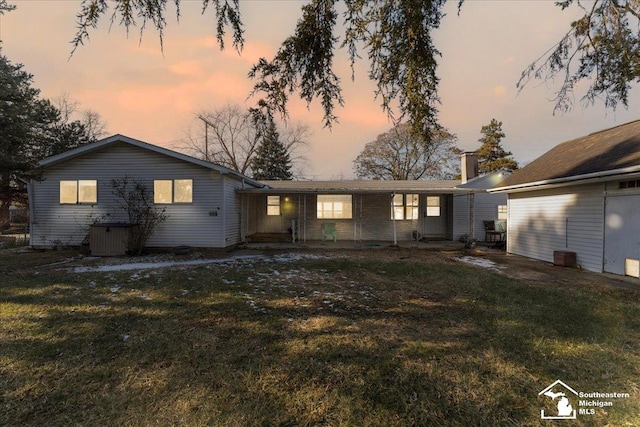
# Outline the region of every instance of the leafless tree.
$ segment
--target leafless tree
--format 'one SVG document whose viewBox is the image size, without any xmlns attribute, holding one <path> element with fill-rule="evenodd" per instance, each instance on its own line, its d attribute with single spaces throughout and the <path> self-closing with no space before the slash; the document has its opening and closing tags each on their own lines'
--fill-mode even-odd
<svg viewBox="0 0 640 427">
<path fill-rule="evenodd" d="M 101 115 L 94 110 L 88 109 L 83 109 L 80 113 L 80 121 L 85 127 L 87 133 L 91 139 L 97 140 L 102 138 L 107 135 L 107 123 L 103 121 Z"/>
<path fill-rule="evenodd" d="M 84 126 L 87 137 L 91 140 L 99 140 L 107 134 L 107 124 L 98 112 L 90 109 L 80 109 L 80 103 L 72 99 L 67 92 L 63 92 L 62 94 L 52 99 L 53 104 L 60 113 L 60 117 L 59 124 L 63 126 L 68 124 L 76 120 Z"/>
<path fill-rule="evenodd" d="M 250 111 L 235 104 L 228 104 L 222 107 L 208 111 L 202 111 L 194 115 L 197 123 L 185 131 L 185 138 L 177 148 L 195 157 L 213 162 L 246 175 L 251 175 L 251 162 L 262 139 L 262 133 L 259 129 L 260 125 L 254 121 L 254 117 Z M 292 163 L 294 177 L 298 178 L 302 176 L 308 164 L 304 152 L 308 144 L 309 130 L 306 124 L 291 123 L 286 126 L 279 127 L 280 138 L 289 152 Z"/>
<path fill-rule="evenodd" d="M 445 130 L 439 129 L 431 130 L 432 140 L 426 141 L 413 131 L 412 127 L 408 124 L 401 124 L 388 131 L 377 136 L 376 140 L 366 144 L 363 150 L 354 161 L 354 170 L 357 177 L 361 178 L 379 180 L 402 180 L 443 179 L 450 178 L 457 173 L 456 162 L 461 152 L 455 145 L 456 136 Z"/>
</svg>

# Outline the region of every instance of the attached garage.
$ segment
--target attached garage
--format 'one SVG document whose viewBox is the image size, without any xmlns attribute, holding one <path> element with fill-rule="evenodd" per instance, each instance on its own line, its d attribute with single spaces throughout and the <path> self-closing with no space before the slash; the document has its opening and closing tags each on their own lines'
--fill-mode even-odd
<svg viewBox="0 0 640 427">
<path fill-rule="evenodd" d="M 560 144 L 542 156 L 504 180 L 489 192 L 495 194 L 508 193 L 507 252 L 549 262 L 554 262 L 554 252 L 575 253 L 578 267 L 595 272 L 606 272 L 640 278 L 640 120 L 630 123 L 598 132 Z"/>
</svg>

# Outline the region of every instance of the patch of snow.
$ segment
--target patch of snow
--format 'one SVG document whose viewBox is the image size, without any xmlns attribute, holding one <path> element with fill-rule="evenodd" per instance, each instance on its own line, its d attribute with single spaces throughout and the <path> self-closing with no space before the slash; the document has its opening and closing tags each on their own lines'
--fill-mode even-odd
<svg viewBox="0 0 640 427">
<path fill-rule="evenodd" d="M 294 254 L 292 253 L 273 256 L 261 255 L 239 255 L 227 258 L 215 259 L 181 260 L 157 262 L 145 262 L 116 264 L 88 267 L 75 267 L 72 272 L 77 273 L 108 272 L 153 269 L 182 266 L 192 266 L 218 264 L 226 264 L 240 261 L 255 260 L 271 263 L 281 263 L 292 262 L 307 259 L 319 259 L 324 257 L 312 254 Z M 131 276 L 132 281 L 140 278 L 139 274 L 135 274 Z"/>
<path fill-rule="evenodd" d="M 468 256 L 464 256 L 456 259 L 464 263 L 484 268 L 496 271 L 499 271 L 500 268 L 497 264 L 490 260 L 486 259 Z"/>
</svg>

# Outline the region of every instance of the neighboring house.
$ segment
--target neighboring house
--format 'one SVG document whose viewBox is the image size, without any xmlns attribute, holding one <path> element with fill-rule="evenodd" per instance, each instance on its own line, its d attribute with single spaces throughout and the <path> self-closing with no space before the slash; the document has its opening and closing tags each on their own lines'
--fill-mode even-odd
<svg viewBox="0 0 640 427">
<path fill-rule="evenodd" d="M 554 251 L 566 251 L 575 252 L 579 266 L 590 271 L 640 276 L 640 121 L 634 121 L 560 144 L 522 169 L 515 172 L 490 192 L 494 194 L 508 194 L 508 252 L 546 261 L 553 261 Z"/>
<path fill-rule="evenodd" d="M 222 248 L 240 243 L 244 238 L 241 226 L 241 197 L 235 190 L 260 187 L 261 184 L 227 168 L 121 135 L 115 136 L 80 147 L 40 161 L 41 177 L 28 183 L 30 204 L 31 246 L 48 247 L 58 245 L 79 245 L 87 241 L 90 225 L 95 222 L 127 222 L 127 215 L 112 192 L 112 180 L 126 177 L 144 184 L 153 191 L 155 206 L 166 209 L 168 219 L 157 227 L 147 245 L 155 247 L 171 247 L 181 245 Z"/>
</svg>

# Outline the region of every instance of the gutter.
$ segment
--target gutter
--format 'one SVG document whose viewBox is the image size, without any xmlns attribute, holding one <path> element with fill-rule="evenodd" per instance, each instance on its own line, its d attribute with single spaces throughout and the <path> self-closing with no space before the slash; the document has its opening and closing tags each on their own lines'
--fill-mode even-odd
<svg viewBox="0 0 640 427">
<path fill-rule="evenodd" d="M 534 189 L 563 187 L 572 185 L 578 181 L 581 181 L 580 184 L 587 184 L 601 181 L 602 178 L 613 178 L 617 176 L 627 175 L 640 172 L 640 166 L 634 166 L 630 167 L 605 171 L 567 177 L 544 180 L 508 186 L 494 188 L 487 190 L 490 193 L 510 193 L 530 191 Z"/>
</svg>

